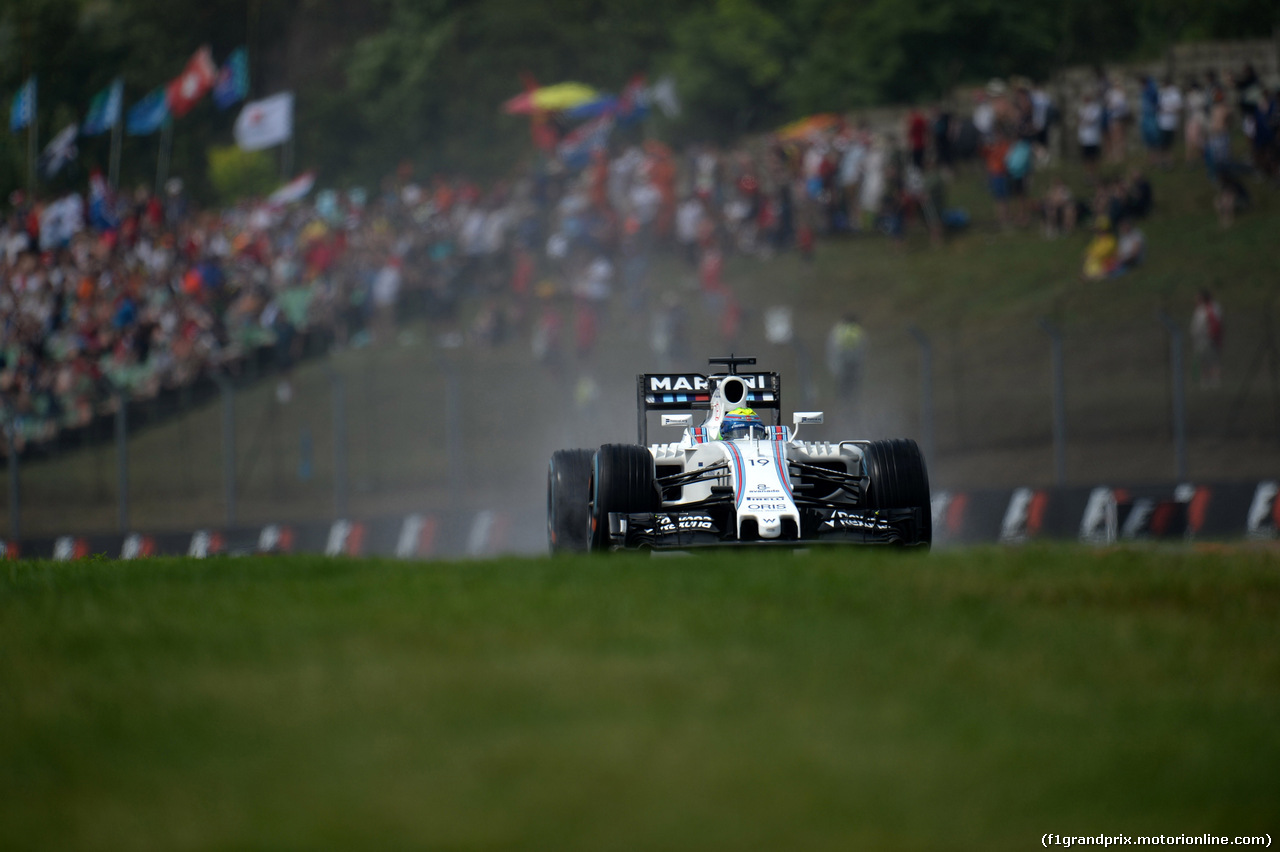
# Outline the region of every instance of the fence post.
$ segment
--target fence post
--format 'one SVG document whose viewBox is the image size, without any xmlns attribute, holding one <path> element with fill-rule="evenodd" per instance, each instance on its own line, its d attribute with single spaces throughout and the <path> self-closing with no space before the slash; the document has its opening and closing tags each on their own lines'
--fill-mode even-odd
<svg viewBox="0 0 1280 852">
<path fill-rule="evenodd" d="M 933 391 L 933 369 L 932 346 L 930 338 L 916 326 L 908 326 L 908 332 L 920 346 L 921 354 L 920 389 L 920 432 L 923 453 L 928 466 L 935 462 Z"/>
<path fill-rule="evenodd" d="M 129 469 L 128 446 L 128 396 L 123 388 L 117 388 L 116 393 L 115 430 L 118 482 L 118 527 L 121 534 L 129 534 Z"/>
<path fill-rule="evenodd" d="M 215 377 L 221 391 L 223 407 L 223 463 L 224 493 L 226 513 L 226 523 L 229 528 L 236 523 L 236 441 L 235 394 L 233 385 L 229 378 L 219 373 Z"/>
<path fill-rule="evenodd" d="M 16 541 L 21 537 L 21 504 L 20 473 L 14 420 L 10 417 L 4 425 L 8 451 L 10 517 L 9 521 L 10 537 Z"/>
<path fill-rule="evenodd" d="M 1065 373 L 1062 331 L 1046 318 L 1040 318 L 1039 323 L 1042 330 L 1049 336 L 1051 345 L 1053 408 L 1053 430 L 1055 477 L 1056 484 L 1063 485 L 1066 480 L 1066 436 Z"/>
<path fill-rule="evenodd" d="M 335 519 L 346 519 L 348 511 L 348 477 L 347 436 L 345 410 L 345 384 L 341 373 L 331 365 L 330 372 L 332 388 L 334 507 Z"/>
<path fill-rule="evenodd" d="M 462 501 L 465 478 L 465 470 L 462 445 L 462 427 L 460 383 L 457 366 L 451 357 L 444 355 L 441 361 L 445 375 L 446 383 L 445 411 L 446 425 L 446 449 L 449 459 L 449 483 L 451 496 L 454 500 Z"/>
<path fill-rule="evenodd" d="M 1168 332 L 1170 340 L 1170 364 L 1172 388 L 1172 412 L 1176 475 L 1179 482 L 1187 481 L 1187 450 L 1185 396 L 1185 384 L 1183 346 L 1183 334 L 1177 323 L 1162 309 L 1158 314 L 1158 318 Z"/>
</svg>

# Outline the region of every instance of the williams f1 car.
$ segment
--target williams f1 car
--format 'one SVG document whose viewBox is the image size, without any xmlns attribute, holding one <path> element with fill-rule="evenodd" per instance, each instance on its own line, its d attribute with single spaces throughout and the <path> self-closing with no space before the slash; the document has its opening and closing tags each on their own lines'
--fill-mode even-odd
<svg viewBox="0 0 1280 852">
<path fill-rule="evenodd" d="M 739 367 L 755 365 L 755 358 L 711 358 L 711 366 L 724 365 L 725 372 L 711 374 L 642 374 L 637 376 L 638 444 L 605 444 L 597 450 L 569 449 L 556 451 L 550 460 L 547 491 L 548 533 L 551 552 L 604 551 L 627 549 L 681 550 L 704 546 L 742 546 L 853 543 L 929 547 L 932 537 L 930 495 L 925 462 L 914 440 L 804 441 L 799 434 L 802 426 L 823 423 L 823 412 L 795 412 L 792 429 L 778 423 L 781 411 L 780 376 L 776 373 L 739 371 Z M 647 445 L 649 412 L 661 412 L 661 425 L 684 429 L 681 440 Z M 772 423 L 766 424 L 756 411 L 770 412 Z M 695 412 L 707 412 L 695 426 Z"/>
</svg>

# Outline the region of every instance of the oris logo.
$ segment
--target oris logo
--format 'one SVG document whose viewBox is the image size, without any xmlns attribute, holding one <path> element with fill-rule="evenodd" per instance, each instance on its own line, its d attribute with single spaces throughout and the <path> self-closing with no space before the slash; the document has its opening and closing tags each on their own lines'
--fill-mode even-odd
<svg viewBox="0 0 1280 852">
<path fill-rule="evenodd" d="M 749 511 L 785 511 L 790 507 L 785 503 L 748 503 L 745 508 Z"/>
</svg>

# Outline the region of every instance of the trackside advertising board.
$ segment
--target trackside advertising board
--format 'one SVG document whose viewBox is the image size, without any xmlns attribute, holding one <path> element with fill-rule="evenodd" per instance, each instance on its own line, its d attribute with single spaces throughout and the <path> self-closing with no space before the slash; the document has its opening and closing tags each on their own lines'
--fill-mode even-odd
<svg viewBox="0 0 1280 852">
<path fill-rule="evenodd" d="M 1248 482 L 1119 487 L 1110 486 L 968 490 L 935 489 L 931 498 L 935 546 L 998 543 L 1013 545 L 1039 540 L 1072 540 L 1099 545 L 1130 541 L 1252 540 L 1280 542 L 1280 480 Z M 76 560 L 97 555 L 127 559 L 166 556 L 208 557 L 282 553 L 296 553 L 424 559 L 477 557 L 542 549 L 538 537 L 544 520 L 531 516 L 539 507 L 532 507 L 528 518 L 492 511 L 422 514 L 177 532 L 113 534 L 74 534 L 18 540 L 0 539 L 0 559 Z M 524 535 L 512 534 L 517 525 Z"/>
</svg>

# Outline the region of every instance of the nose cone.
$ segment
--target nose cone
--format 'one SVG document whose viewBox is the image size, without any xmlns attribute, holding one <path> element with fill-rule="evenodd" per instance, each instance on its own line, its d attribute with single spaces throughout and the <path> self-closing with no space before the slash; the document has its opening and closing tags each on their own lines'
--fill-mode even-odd
<svg viewBox="0 0 1280 852">
<path fill-rule="evenodd" d="M 760 517 L 758 520 L 758 531 L 761 538 L 766 539 L 776 539 L 780 537 L 781 531 L 781 523 L 779 517 Z"/>
</svg>

